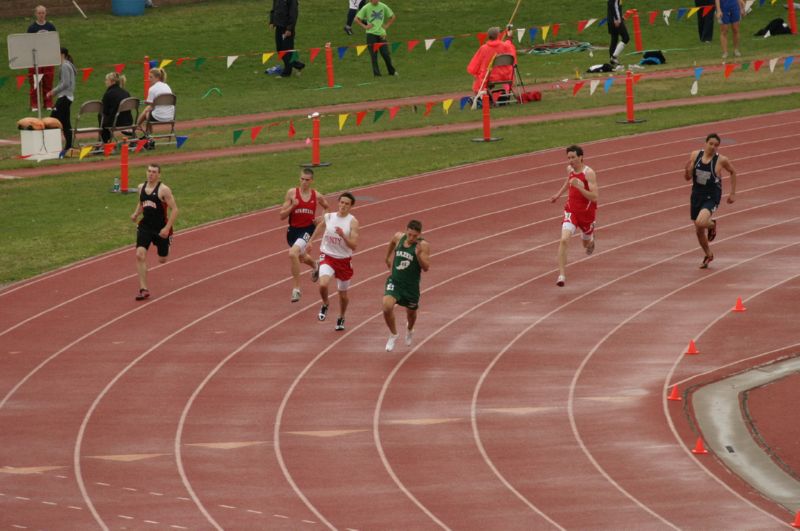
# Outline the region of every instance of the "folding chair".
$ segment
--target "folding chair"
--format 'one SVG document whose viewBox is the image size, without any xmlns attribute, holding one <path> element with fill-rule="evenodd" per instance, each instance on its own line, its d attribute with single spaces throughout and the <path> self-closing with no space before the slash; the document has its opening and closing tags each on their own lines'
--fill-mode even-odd
<svg viewBox="0 0 800 531">
<path fill-rule="evenodd" d="M 517 92 L 516 87 L 516 78 L 519 74 L 514 61 L 514 56 L 510 54 L 500 54 L 495 57 L 492 68 L 503 66 L 511 66 L 511 75 L 509 79 L 496 80 L 487 82 L 487 92 L 493 105 L 503 105 L 516 102 L 520 102 L 520 97 Z M 508 90 L 505 89 L 508 85 Z"/>
<path fill-rule="evenodd" d="M 170 130 L 168 134 L 154 135 L 149 135 L 153 138 L 172 138 L 176 137 L 175 132 L 175 118 L 177 109 L 176 106 L 177 97 L 173 94 L 161 94 L 155 98 L 151 105 L 153 107 L 164 105 L 172 105 L 175 109 L 175 113 L 171 121 L 151 121 L 152 113 L 152 109 L 144 124 L 145 131 L 152 131 L 154 126 L 162 126 L 166 125 L 170 126 Z"/>
<path fill-rule="evenodd" d="M 117 137 L 116 133 L 121 132 L 124 134 L 129 131 L 130 135 L 125 136 L 135 136 L 136 124 L 138 120 L 140 100 L 135 97 L 129 97 L 122 100 L 119 105 L 112 126 L 108 129 L 113 137 Z M 132 117 L 132 124 L 119 124 L 120 115 L 126 112 L 130 112 Z"/>
<path fill-rule="evenodd" d="M 101 143 L 100 135 L 103 129 L 99 126 L 102 115 L 103 106 L 101 100 L 90 100 L 82 104 L 79 110 L 72 133 L 72 145 L 77 148 L 81 147 L 77 140 L 78 135 L 85 134 L 95 134 L 95 144 Z M 98 125 L 87 127 L 80 127 L 81 120 L 86 121 L 85 116 L 91 116 L 94 115 L 94 123 Z"/>
</svg>

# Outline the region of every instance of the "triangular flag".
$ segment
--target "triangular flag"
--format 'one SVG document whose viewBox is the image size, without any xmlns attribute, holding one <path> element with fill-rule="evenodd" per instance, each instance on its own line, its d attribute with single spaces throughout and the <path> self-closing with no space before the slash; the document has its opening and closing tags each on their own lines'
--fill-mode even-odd
<svg viewBox="0 0 800 531">
<path fill-rule="evenodd" d="M 292 120 L 289 121 L 288 136 L 289 138 L 293 138 L 296 134 L 296 131 Z"/>
<path fill-rule="evenodd" d="M 747 71 L 749 68 L 751 63 L 749 62 L 745 62 L 741 64 L 741 70 L 743 71 Z"/>
<path fill-rule="evenodd" d="M 31 157 L 32 155 L 33 154 L 29 154 L 27 155 L 16 155 L 15 158 L 18 159 L 23 159 L 23 160 Z M 60 156 L 59 158 L 64 158 Z"/>
<path fill-rule="evenodd" d="M 399 106 L 396 106 L 389 108 L 389 118 L 390 120 L 394 119 L 398 112 L 400 108 Z"/>
<path fill-rule="evenodd" d="M 704 70 L 704 67 L 696 67 L 694 70 L 696 80 L 699 80 Z"/>
<path fill-rule="evenodd" d="M 658 15 L 658 11 L 652 11 L 650 12 L 649 13 L 649 24 L 652 25 L 655 23 L 655 19 L 656 19 Z"/>
<path fill-rule="evenodd" d="M 430 49 L 432 45 L 436 40 L 435 38 L 430 38 L 432 39 L 425 39 L 425 47 L 426 51 Z"/>
<path fill-rule="evenodd" d="M 609 77 L 604 83 L 604 93 L 608 93 L 610 89 L 614 82 L 614 78 L 613 77 Z"/>
<path fill-rule="evenodd" d="M 580 33 L 584 30 L 586 26 L 588 21 L 586 20 L 579 20 L 578 23 L 577 27 L 578 33 Z"/>
<path fill-rule="evenodd" d="M 576 82 L 574 86 L 573 87 L 573 96 L 575 96 L 581 89 L 584 86 L 585 82 L 583 81 L 579 81 L 581 82 Z"/>
<path fill-rule="evenodd" d="M 105 157 L 107 157 L 111 155 L 117 145 L 114 143 L 105 143 L 103 146 L 103 152 Z"/>
<path fill-rule="evenodd" d="M 264 126 L 252 126 L 250 130 L 251 143 L 254 142 L 257 137 L 262 130 Z"/>
<path fill-rule="evenodd" d="M 239 56 L 227 56 L 227 68 L 230 68 L 234 62 L 238 59 Z"/>
<path fill-rule="evenodd" d="M 703 7 L 702 16 L 702 17 L 706 17 L 715 7 L 714 4 L 713 4 Z"/>
<path fill-rule="evenodd" d="M 18 75 L 16 78 L 17 83 L 16 83 L 18 91 L 21 87 L 22 87 L 25 82 L 27 75 Z"/>
<path fill-rule="evenodd" d="M 554 40 L 556 39 L 560 28 L 560 24 L 553 24 L 552 29 L 552 37 Z"/>
<path fill-rule="evenodd" d="M 425 106 L 425 110 L 423 114 L 423 116 L 429 116 L 433 107 L 433 105 L 436 103 L 432 102 L 426 102 Z"/>
<path fill-rule="evenodd" d="M 602 18 L 598 23 L 598 27 L 601 27 L 607 23 L 607 18 Z"/>
<path fill-rule="evenodd" d="M 754 60 L 753 67 L 755 72 L 758 72 L 762 66 L 763 66 L 764 62 L 763 60 L 756 60 L 755 62 Z"/>
<path fill-rule="evenodd" d="M 463 110 L 465 106 L 471 104 L 471 97 L 467 96 L 465 96 L 461 98 L 460 103 L 460 110 Z"/>
<path fill-rule="evenodd" d="M 744 13 L 743 11 L 742 15 L 748 14 L 751 10 L 754 0 L 747 0 L 745 4 Z M 773 4 L 775 3 L 774 1 Z"/>
<path fill-rule="evenodd" d="M 688 9 L 686 8 L 679 8 L 677 12 L 677 16 L 676 20 L 678 20 L 678 21 L 687 13 Z"/>
<path fill-rule="evenodd" d="M 724 76 L 726 79 L 729 78 L 732 73 L 735 69 L 736 68 L 736 64 L 725 64 Z"/>
<path fill-rule="evenodd" d="M 81 148 L 79 158 L 79 160 L 81 160 L 91 152 L 93 148 L 92 146 L 88 146 Z"/>
<path fill-rule="evenodd" d="M 34 80 L 34 88 L 35 90 L 38 86 L 43 76 L 43 74 L 34 74 L 33 78 Z"/>
<path fill-rule="evenodd" d="M 410 40 L 407 45 L 408 49 L 409 53 L 410 52 L 418 45 L 420 41 L 418 40 Z"/>
<path fill-rule="evenodd" d="M 0 88 L 2 88 L 6 82 L 8 78 L 7 76 L 2 76 L 4 77 L 0 77 Z"/>
<path fill-rule="evenodd" d="M 159 65 L 159 68 L 163 69 L 164 68 L 173 62 L 173 60 L 169 59 L 163 59 Z"/>
<path fill-rule="evenodd" d="M 590 81 L 590 95 L 593 95 L 600 82 L 601 81 L 597 79 Z"/>
<path fill-rule="evenodd" d="M 444 47 L 445 50 L 447 51 L 449 48 L 454 39 L 454 37 L 450 36 L 446 37 L 443 37 L 442 40 Z"/>
<path fill-rule="evenodd" d="M 450 98 L 443 101 L 443 109 L 445 113 L 445 114 L 449 114 L 449 110 L 452 105 L 454 99 Z"/>
<path fill-rule="evenodd" d="M 288 52 L 289 54 L 291 50 L 282 50 L 277 52 L 280 60 L 284 60 L 283 59 Z"/>
<path fill-rule="evenodd" d="M 476 37 L 479 43 L 479 45 L 483 45 L 486 41 L 488 37 L 488 33 L 484 32 L 480 32 L 476 34 Z"/>
<path fill-rule="evenodd" d="M 359 56 L 366 50 L 367 46 L 368 45 L 357 45 L 356 48 L 357 56 Z M 373 50 L 376 51 L 378 50 Z"/>
<path fill-rule="evenodd" d="M 317 56 L 321 50 L 322 49 L 318 47 L 316 48 L 311 48 L 309 51 L 309 62 L 313 64 L 314 61 Z"/>
<path fill-rule="evenodd" d="M 188 136 L 176 136 L 176 148 L 179 149 L 183 146 L 188 139 Z"/>
<path fill-rule="evenodd" d="M 274 52 L 264 52 L 266 53 L 262 53 L 262 65 L 267 63 L 267 62 L 274 54 Z"/>
<path fill-rule="evenodd" d="M 531 42 L 534 42 L 539 28 L 533 27 L 529 29 L 529 34 Z"/>
<path fill-rule="evenodd" d="M 374 114 L 373 123 L 377 122 L 383 115 L 386 112 L 383 110 L 376 110 Z"/>
<path fill-rule="evenodd" d="M 148 62 L 151 69 L 157 68 L 159 62 L 157 59 L 153 59 Z"/>
<path fill-rule="evenodd" d="M 356 115 L 356 126 L 360 126 L 367 113 L 367 111 L 358 111 Z"/>
<path fill-rule="evenodd" d="M 115 73 L 116 72 L 119 74 L 121 74 L 125 68 L 127 66 L 126 65 L 122 63 L 112 65 L 114 66 Z"/>
<path fill-rule="evenodd" d="M 690 92 L 690 94 L 694 96 L 695 95 L 698 93 L 698 80 L 694 80 L 691 87 Z"/>
<path fill-rule="evenodd" d="M 392 54 L 396 53 L 402 43 L 397 41 L 391 43 L 391 50 Z"/>
<path fill-rule="evenodd" d="M 584 30 L 588 29 L 591 25 L 597 21 L 596 17 L 588 20 L 584 28 Z"/>
<path fill-rule="evenodd" d="M 550 28 L 549 24 L 548 26 L 543 26 L 541 27 L 542 31 L 542 40 L 545 41 L 546 41 L 548 33 L 550 29 Z"/>
<path fill-rule="evenodd" d="M 81 69 L 82 73 L 82 81 L 84 82 L 88 80 L 94 69 L 95 68 L 89 67 Z"/>
<path fill-rule="evenodd" d="M 344 56 L 347 51 L 348 47 L 346 46 L 341 46 L 337 48 L 337 51 L 339 59 L 343 59 Z"/>
<path fill-rule="evenodd" d="M 672 10 L 670 9 L 668 10 L 664 10 L 663 13 L 663 17 L 666 25 L 669 25 L 669 18 L 671 14 Z"/>
<path fill-rule="evenodd" d="M 633 83 L 634 85 L 639 82 L 642 76 L 642 74 L 634 74 L 632 77 Z"/>
<path fill-rule="evenodd" d="M 147 139 L 139 139 L 136 144 L 136 149 L 135 147 L 134 153 L 138 153 L 142 151 L 146 145 L 148 141 Z"/>
<path fill-rule="evenodd" d="M 517 40 L 519 44 L 522 40 L 526 32 L 526 29 L 524 28 L 517 28 Z"/>
<path fill-rule="evenodd" d="M 784 71 L 788 71 L 790 67 L 794 61 L 794 56 L 789 56 L 785 59 L 784 64 Z"/>
<path fill-rule="evenodd" d="M 340 132 L 343 128 L 349 116 L 349 114 L 339 114 L 338 117 L 338 122 L 339 130 Z"/>
<path fill-rule="evenodd" d="M 181 57 L 176 60 L 176 66 L 178 67 L 182 66 L 182 65 L 186 60 L 191 59 L 188 57 Z"/>
<path fill-rule="evenodd" d="M 233 133 L 233 143 L 235 144 L 239 139 L 243 133 L 243 129 L 239 129 L 241 130 L 234 130 Z"/>
<path fill-rule="evenodd" d="M 775 66 L 776 66 L 779 59 L 778 58 L 774 58 L 769 61 L 769 66 L 771 74 L 773 71 L 774 73 Z"/>
<path fill-rule="evenodd" d="M 692 16 L 698 12 L 701 8 L 700 7 L 690 8 L 688 15 L 687 14 L 687 19 L 691 18 Z"/>
<path fill-rule="evenodd" d="M 200 57 L 195 60 L 195 67 L 194 65 L 195 70 L 197 70 L 206 62 L 206 58 Z"/>
</svg>

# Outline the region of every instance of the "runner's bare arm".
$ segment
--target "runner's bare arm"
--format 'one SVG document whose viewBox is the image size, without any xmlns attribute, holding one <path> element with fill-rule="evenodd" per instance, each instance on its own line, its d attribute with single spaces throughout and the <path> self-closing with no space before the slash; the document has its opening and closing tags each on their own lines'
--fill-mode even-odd
<svg viewBox="0 0 800 531">
<path fill-rule="evenodd" d="M 131 216 L 131 220 L 135 223 L 138 217 L 143 211 L 143 206 L 141 202 L 142 201 L 138 201 L 136 207 L 136 208 Z M 141 190 L 144 184 L 138 185 L 138 190 L 137 197 L 141 197 Z"/>
<path fill-rule="evenodd" d="M 163 184 L 159 191 L 160 199 L 168 205 L 169 216 L 166 224 L 159 233 L 162 238 L 168 237 L 170 231 L 173 227 L 178 215 L 179 209 L 170 188 Z"/>
<path fill-rule="evenodd" d="M 685 165 L 684 172 L 684 177 L 686 181 L 690 181 L 692 178 L 692 168 L 697 155 L 699 151 L 694 151 L 690 153 L 689 158 Z"/>
<path fill-rule="evenodd" d="M 342 235 L 343 239 L 348 247 L 352 250 L 355 250 L 357 246 L 359 234 L 359 224 L 357 219 L 353 218 L 351 222 L 350 231 L 349 236 Z"/>
<path fill-rule="evenodd" d="M 423 271 L 428 271 L 430 266 L 429 251 L 429 244 L 427 240 L 421 240 L 417 246 L 416 251 L 418 260 Z"/>
<path fill-rule="evenodd" d="M 397 244 L 399 240 L 403 233 L 398 232 L 392 238 L 389 243 L 385 260 L 387 266 L 391 271 L 392 265 L 392 257 Z"/>
<path fill-rule="evenodd" d="M 329 208 L 330 208 L 329 204 L 327 200 L 322 194 L 318 194 L 318 199 L 319 205 L 323 208 L 324 212 L 329 212 Z"/>
<path fill-rule="evenodd" d="M 286 194 L 284 203 L 282 205 L 279 214 L 281 220 L 287 219 L 298 202 L 294 196 L 294 189 L 289 189 Z"/>
<path fill-rule="evenodd" d="M 735 197 L 737 181 L 737 176 L 735 168 L 727 157 L 721 155 L 719 162 L 722 167 L 729 173 L 730 177 L 730 181 L 731 185 L 730 192 L 727 199 L 727 203 L 731 204 L 735 201 Z"/>
<path fill-rule="evenodd" d="M 550 202 L 553 203 L 558 200 L 558 198 L 562 195 L 569 185 L 569 175 L 568 175 L 564 183 L 557 193 L 550 198 Z"/>
</svg>

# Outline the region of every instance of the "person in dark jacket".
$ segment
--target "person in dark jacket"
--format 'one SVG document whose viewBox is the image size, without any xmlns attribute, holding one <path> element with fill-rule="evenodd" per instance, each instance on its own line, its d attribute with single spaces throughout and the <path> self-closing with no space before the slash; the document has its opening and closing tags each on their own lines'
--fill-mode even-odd
<svg viewBox="0 0 800 531">
<path fill-rule="evenodd" d="M 701 42 L 712 42 L 713 38 L 713 33 L 715 13 L 715 0 L 694 0 L 695 6 L 704 8 L 707 6 L 713 6 L 708 13 L 704 15 L 704 11 L 702 8 L 697 14 L 699 38 Z"/>
<path fill-rule="evenodd" d="M 110 72 L 105 77 L 105 83 L 107 88 L 102 98 L 103 108 L 101 122 L 102 131 L 101 136 L 104 143 L 110 142 L 113 133 L 108 129 L 114 126 L 114 121 L 121 101 L 129 97 L 129 92 L 124 88 L 126 80 L 125 76 L 115 72 Z M 133 125 L 133 118 L 130 111 L 126 111 L 121 113 L 117 121 L 117 126 Z"/>
<path fill-rule="evenodd" d="M 54 105 L 52 99 L 48 94 L 52 90 L 55 70 L 54 66 L 40 66 L 39 68 L 41 93 L 44 99 L 44 107 L 49 110 L 53 109 Z M 47 20 L 47 10 L 43 5 L 37 5 L 34 11 L 36 19 L 27 29 L 27 33 L 52 32 L 57 31 L 55 26 Z M 39 111 L 39 104 L 35 78 L 35 69 L 30 67 L 29 72 L 31 111 Z"/>
<path fill-rule="evenodd" d="M 607 0 L 607 25 L 611 40 L 609 49 L 610 59 L 610 64 L 615 68 L 619 63 L 619 59 L 623 50 L 630 39 L 628 31 L 626 27 L 620 0 Z"/>
<path fill-rule="evenodd" d="M 275 34 L 276 49 L 278 52 L 285 51 L 290 51 L 283 55 L 284 67 L 280 77 L 287 77 L 291 76 L 293 67 L 300 72 L 306 65 L 296 59 L 298 52 L 294 51 L 296 30 L 296 25 L 299 13 L 298 0 L 273 0 L 273 6 L 270 12 L 270 28 L 274 28 Z"/>
</svg>

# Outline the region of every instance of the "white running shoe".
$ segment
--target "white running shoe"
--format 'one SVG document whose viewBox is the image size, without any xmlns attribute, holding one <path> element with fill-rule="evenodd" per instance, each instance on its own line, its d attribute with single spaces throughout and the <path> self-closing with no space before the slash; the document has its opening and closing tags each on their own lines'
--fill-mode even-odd
<svg viewBox="0 0 800 531">
<path fill-rule="evenodd" d="M 564 275 L 559 275 L 557 281 L 556 285 L 560 287 L 562 287 L 565 285 L 565 281 L 566 279 Z"/>
<path fill-rule="evenodd" d="M 387 341 L 385 348 L 386 351 L 389 352 L 393 351 L 395 345 L 398 338 L 398 334 L 393 334 L 395 335 L 390 335 L 389 339 Z"/>
<path fill-rule="evenodd" d="M 405 343 L 408 347 L 412 344 L 413 338 L 413 330 L 409 330 L 407 329 L 405 336 Z"/>
<path fill-rule="evenodd" d="M 299 301 L 301 297 L 301 290 L 298 288 L 293 288 L 292 291 L 291 302 L 294 303 Z"/>
</svg>

